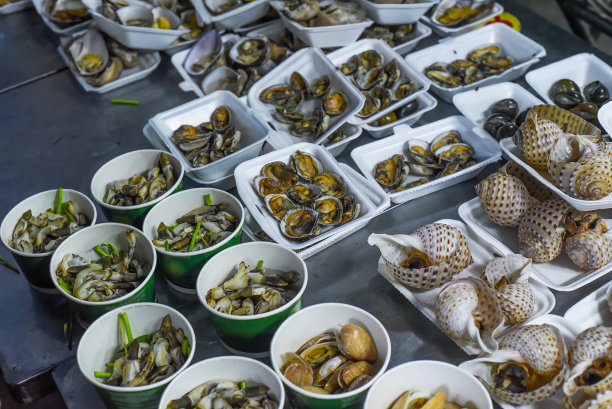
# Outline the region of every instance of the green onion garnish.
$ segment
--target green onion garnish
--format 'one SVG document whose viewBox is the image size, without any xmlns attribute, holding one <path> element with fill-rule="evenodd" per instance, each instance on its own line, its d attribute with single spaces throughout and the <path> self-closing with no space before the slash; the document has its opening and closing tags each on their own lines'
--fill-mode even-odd
<svg viewBox="0 0 612 409">
<path fill-rule="evenodd" d="M 102 372 L 94 371 L 94 377 L 101 378 L 110 378 L 112 375 L 112 373 L 108 372 Z"/>
<path fill-rule="evenodd" d="M 204 196 L 205 204 L 208 206 L 212 206 L 213 204 L 213 202 L 211 194 L 207 194 Z"/>
<path fill-rule="evenodd" d="M 57 214 L 61 214 L 62 206 L 62 202 L 63 190 L 61 187 L 57 189 L 55 212 Z"/>
</svg>

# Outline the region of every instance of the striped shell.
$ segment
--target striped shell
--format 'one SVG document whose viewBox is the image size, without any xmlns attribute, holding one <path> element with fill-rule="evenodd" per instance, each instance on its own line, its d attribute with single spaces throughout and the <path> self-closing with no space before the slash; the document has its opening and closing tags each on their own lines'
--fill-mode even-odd
<svg viewBox="0 0 612 409">
<path fill-rule="evenodd" d="M 367 240 L 370 245 L 378 247 L 381 252 L 386 269 L 395 279 L 404 284 L 411 287 L 426 289 L 439 287 L 451 280 L 453 276 L 459 273 L 472 263 L 471 254 L 464 236 L 456 227 L 440 223 L 435 223 L 420 227 L 412 235 L 399 235 L 371 234 Z M 407 260 L 415 250 L 425 253 L 431 262 L 430 266 L 419 268 L 411 268 L 406 265 Z"/>
<path fill-rule="evenodd" d="M 478 195 L 485 214 L 495 223 L 502 226 L 513 227 L 518 226 L 519 220 L 525 212 L 532 204 L 532 200 L 526 187 L 520 179 L 514 176 L 499 172 L 495 172 L 479 183 L 475 188 Z"/>
<path fill-rule="evenodd" d="M 516 283 L 514 284 L 509 284 L 498 289 L 497 294 L 501 309 L 504 314 L 506 323 L 511 324 L 516 324 L 526 321 L 531 315 L 535 306 L 535 295 L 530 284 L 526 283 Z"/>
<path fill-rule="evenodd" d="M 489 287 L 480 279 L 469 277 L 455 280 L 442 289 L 437 298 L 435 307 L 436 319 L 442 331 L 459 345 L 468 349 L 473 355 L 483 351 L 490 353 L 497 349 L 497 341 L 493 338 L 502 328 L 505 320 L 499 304 L 495 290 Z M 478 328 L 475 322 L 477 316 L 481 321 Z"/>
<path fill-rule="evenodd" d="M 606 357 L 612 360 L 612 328 L 600 326 L 596 326 L 588 329 L 579 334 L 570 349 L 569 354 L 570 373 L 568 378 L 564 385 L 564 393 L 570 397 L 580 392 L 592 396 L 597 394 L 606 390 L 612 389 L 612 372 L 603 379 L 590 385 L 585 385 L 579 386 L 576 381 L 596 359 Z"/>
<path fill-rule="evenodd" d="M 541 203 L 528 209 L 521 220 L 518 229 L 519 251 L 523 256 L 530 258 L 537 263 L 549 262 L 554 259 L 561 253 L 566 231 L 563 224 L 565 216 L 571 206 L 561 199 L 553 199 Z"/>
<path fill-rule="evenodd" d="M 539 201 L 544 201 L 552 199 L 556 197 L 551 190 L 546 187 L 522 167 L 516 163 L 509 161 L 500 170 L 500 171 L 516 177 L 521 180 L 527 189 L 531 197 L 536 199 Z"/>
<path fill-rule="evenodd" d="M 569 237 L 565 240 L 565 250 L 572 262 L 583 270 L 595 270 L 600 268 L 609 262 L 612 255 L 612 240 L 610 237 L 598 232 L 592 231 L 585 231 Z"/>
<path fill-rule="evenodd" d="M 567 353 L 564 341 L 562 336 L 557 328 L 548 324 L 540 325 L 525 325 L 517 328 L 500 339 L 498 351 L 487 356 L 462 363 L 459 367 L 475 375 L 496 400 L 508 402 L 515 405 L 527 404 L 543 400 L 551 396 L 560 388 L 563 383 L 567 366 Z M 497 363 L 505 363 L 510 361 L 525 363 L 538 374 L 552 377 L 551 381 L 540 387 L 528 392 L 518 393 L 500 389 L 494 386 L 494 382 L 492 374 L 493 365 Z"/>
</svg>

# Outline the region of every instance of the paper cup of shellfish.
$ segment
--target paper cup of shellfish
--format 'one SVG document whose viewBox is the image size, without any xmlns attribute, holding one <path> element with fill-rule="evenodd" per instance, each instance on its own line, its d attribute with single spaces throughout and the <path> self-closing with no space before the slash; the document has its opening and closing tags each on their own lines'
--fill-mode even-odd
<svg viewBox="0 0 612 409">
<path fill-rule="evenodd" d="M 140 230 L 128 225 L 116 223 L 105 223 L 85 228 L 68 237 L 57 249 L 51 258 L 48 274 L 55 287 L 67 300 L 79 324 L 86 328 L 97 318 L 115 308 L 139 302 L 153 302 L 155 298 L 155 271 L 157 256 L 152 243 Z"/>
<path fill-rule="evenodd" d="M 191 294 L 196 294 L 196 281 L 203 265 L 216 254 L 230 247 L 240 243 L 244 218 L 244 210 L 239 200 L 225 191 L 211 188 L 197 188 L 183 191 L 167 197 L 152 208 L 146 216 L 143 225 L 144 234 L 155 249 L 159 257 L 158 269 L 164 276 L 169 286 L 178 291 Z"/>
<path fill-rule="evenodd" d="M 199 300 L 210 314 L 211 318 L 223 345 L 231 352 L 255 357 L 268 356 L 271 338 L 278 327 L 286 318 L 300 309 L 302 305 L 302 296 L 306 288 L 308 279 L 306 264 L 294 251 L 275 243 L 263 242 L 237 244 L 217 254 L 204 265 L 198 277 L 196 288 Z"/>
<path fill-rule="evenodd" d="M 100 167 L 93 176 L 90 187 L 94 199 L 102 209 L 108 221 L 127 224 L 140 227 L 147 213 L 153 206 L 172 194 L 181 190 L 184 169 L 178 158 L 172 154 L 159 150 L 139 150 L 126 153 L 115 158 Z"/>
<path fill-rule="evenodd" d="M 97 214 L 95 206 L 87 196 L 77 191 L 69 189 L 53 189 L 36 194 L 25 199 L 13 207 L 4 218 L 0 227 L 0 237 L 4 245 L 12 254 L 28 282 L 35 290 L 45 293 L 56 293 L 55 288 L 49 276 L 49 264 L 53 253 L 64 240 L 72 234 L 96 222 Z"/>
<path fill-rule="evenodd" d="M 442 0 L 428 13 L 424 15 L 423 19 L 439 36 L 457 36 L 463 34 L 481 27 L 489 20 L 502 13 L 504 9 L 502 5 L 491 0 L 481 1 L 471 1 L 467 2 L 460 0 Z"/>
<path fill-rule="evenodd" d="M 369 390 L 364 405 L 364 409 L 398 409 L 422 407 L 440 408 L 493 409 L 493 405 L 487 391 L 477 379 L 472 375 L 454 365 L 440 361 L 422 360 L 404 363 L 393 368 L 384 373 L 372 386 Z"/>
<path fill-rule="evenodd" d="M 283 385 L 277 374 L 266 365 L 252 358 L 236 356 L 221 356 L 203 360 L 192 365 L 176 377 L 168 386 L 164 392 L 159 403 L 158 409 L 169 409 L 211 407 L 213 401 L 219 407 L 232 407 L 227 401 L 237 402 L 246 401 L 249 407 L 254 407 L 268 409 L 283 409 L 286 400 Z"/>
<path fill-rule="evenodd" d="M 391 350 L 390 339 L 383 325 L 374 316 L 359 308 L 347 304 L 331 303 L 324 303 L 305 308 L 289 317 L 278 329 L 271 342 L 271 359 L 273 368 L 287 388 L 295 406 L 309 408 L 346 408 L 361 405 L 369 388 L 380 378 L 388 366 Z"/>
<path fill-rule="evenodd" d="M 77 364 L 82 374 L 96 390 L 107 408 L 118 409 L 132 409 L 157 408 L 162 394 L 170 382 L 183 372 L 190 364 L 195 353 L 196 341 L 194 331 L 188 320 L 177 310 L 162 304 L 143 302 L 119 307 L 97 318 L 87 329 L 82 337 L 77 350 Z"/>
</svg>

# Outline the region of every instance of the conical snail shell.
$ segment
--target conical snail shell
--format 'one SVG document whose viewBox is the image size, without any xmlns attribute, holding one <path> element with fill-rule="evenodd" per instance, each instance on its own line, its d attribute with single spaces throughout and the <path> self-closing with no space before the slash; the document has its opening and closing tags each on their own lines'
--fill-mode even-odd
<svg viewBox="0 0 612 409">
<path fill-rule="evenodd" d="M 477 353 L 481 350 L 490 353 L 497 349 L 497 341 L 493 338 L 501 329 L 504 323 L 504 318 L 495 291 L 489 287 L 480 279 L 469 277 L 455 280 L 442 289 L 437 298 L 435 308 L 436 318 L 441 330 L 457 343 L 462 346 L 467 347 Z M 476 326 L 475 317 L 479 317 L 481 330 Z"/>
<path fill-rule="evenodd" d="M 528 209 L 519 223 L 518 233 L 519 245 L 519 252 L 524 256 L 532 259 L 534 262 L 541 263 L 550 261 L 556 258 L 561 252 L 566 232 L 563 223 L 566 214 L 571 206 L 561 199 L 553 199 L 541 203 Z"/>
<path fill-rule="evenodd" d="M 367 240 L 370 245 L 378 247 L 381 252 L 385 266 L 390 274 L 397 280 L 408 286 L 425 289 L 438 287 L 451 280 L 453 276 L 459 273 L 471 264 L 472 260 L 465 236 L 455 227 L 440 223 L 433 223 L 420 228 L 410 235 L 399 235 L 371 234 Z M 414 248 L 426 254 L 432 263 L 430 267 L 416 268 L 407 268 L 403 264 Z"/>
<path fill-rule="evenodd" d="M 579 334 L 573 344 L 569 351 L 569 362 L 571 370 L 569 377 L 564 386 L 564 394 L 571 396 L 579 392 L 593 396 L 598 393 L 612 388 L 612 373 L 600 381 L 590 385 L 577 385 L 576 380 L 588 367 L 592 365 L 594 360 L 604 357 L 612 358 L 612 328 L 600 326 L 596 326 L 588 329 Z"/>
<path fill-rule="evenodd" d="M 609 262 L 612 252 L 612 239 L 606 235 L 593 231 L 585 231 L 569 237 L 565 240 L 565 250 L 572 262 L 579 267 L 585 270 L 593 270 L 598 269 Z"/>
<path fill-rule="evenodd" d="M 516 177 L 522 181 L 532 198 L 534 198 L 538 201 L 544 201 L 552 199 L 556 197 L 548 188 L 541 183 L 521 166 L 514 162 L 507 162 L 500 170 L 500 171 Z"/>
<path fill-rule="evenodd" d="M 535 306 L 535 295 L 531 286 L 527 283 L 516 283 L 514 284 L 509 284 L 498 289 L 497 294 L 501 309 L 504 314 L 506 323 L 511 324 L 516 324 L 526 321 L 531 315 Z"/>
<path fill-rule="evenodd" d="M 459 367 L 475 375 L 495 398 L 516 405 L 527 404 L 543 400 L 553 395 L 562 386 L 567 365 L 567 353 L 564 341 L 562 336 L 557 328 L 548 324 L 540 325 L 524 325 L 505 335 L 499 342 L 499 350 L 487 356 L 462 363 Z M 552 380 L 546 384 L 529 392 L 517 393 L 499 389 L 493 385 L 492 367 L 496 363 L 505 363 L 511 361 L 528 364 L 537 374 L 553 376 Z"/>
<path fill-rule="evenodd" d="M 532 204 L 532 200 L 526 187 L 520 179 L 514 176 L 499 172 L 495 172 L 479 183 L 475 188 L 485 213 L 492 221 L 501 226 L 514 227 L 518 226 L 519 220 L 525 212 Z"/>
</svg>

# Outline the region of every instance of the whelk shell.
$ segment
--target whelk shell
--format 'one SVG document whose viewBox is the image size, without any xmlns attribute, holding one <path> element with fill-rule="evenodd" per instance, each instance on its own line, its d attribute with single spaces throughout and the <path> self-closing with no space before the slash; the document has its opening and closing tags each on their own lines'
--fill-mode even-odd
<svg viewBox="0 0 612 409">
<path fill-rule="evenodd" d="M 475 186 L 476 193 L 478 194 L 481 204 L 485 213 L 492 221 L 501 226 L 514 227 L 518 226 L 520 219 L 527 210 L 532 205 L 533 201 L 527 188 L 520 179 L 516 177 L 503 172 L 495 172 Z"/>
<path fill-rule="evenodd" d="M 600 268 L 609 262 L 612 255 L 612 238 L 596 231 L 585 231 L 569 237 L 565 240 L 565 250 L 572 262 L 579 267 L 585 270 L 595 270 Z"/>
</svg>

